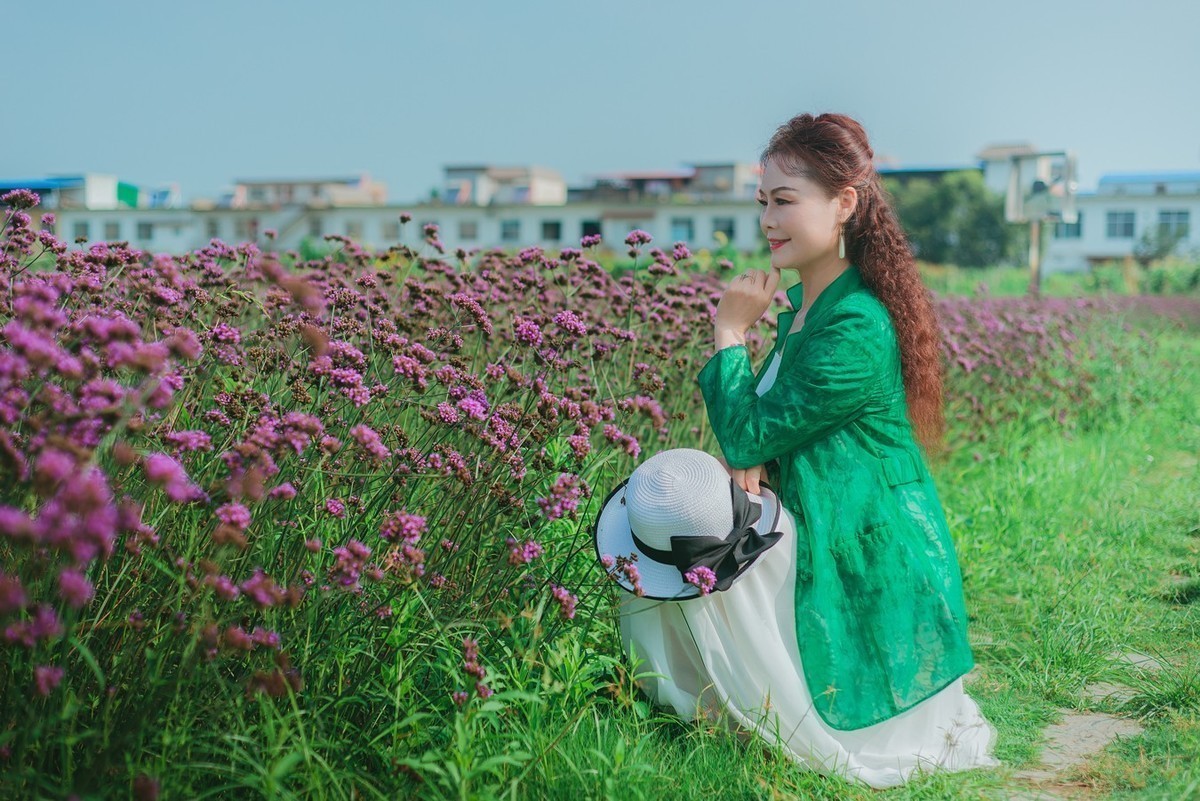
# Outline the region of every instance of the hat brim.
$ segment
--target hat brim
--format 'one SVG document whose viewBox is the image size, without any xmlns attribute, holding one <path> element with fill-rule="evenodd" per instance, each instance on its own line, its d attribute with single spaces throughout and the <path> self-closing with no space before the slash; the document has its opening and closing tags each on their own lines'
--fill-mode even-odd
<svg viewBox="0 0 1200 801">
<path fill-rule="evenodd" d="M 628 482 L 628 478 L 613 489 L 605 499 L 594 525 L 593 538 L 598 563 L 605 554 L 614 558 L 635 556 L 644 597 L 654 600 L 680 601 L 700 597 L 699 588 L 686 582 L 675 565 L 661 563 L 641 552 L 634 543 L 626 508 L 623 502 L 623 492 Z M 761 495 L 747 494 L 751 503 L 760 503 L 762 507 L 759 520 L 754 525 L 761 534 L 780 530 L 782 508 L 775 493 L 765 481 L 760 481 Z M 633 594 L 634 587 L 624 574 L 614 567 L 606 570 L 622 589 Z M 765 531 L 760 525 L 767 525 L 762 521 L 772 521 Z"/>
</svg>

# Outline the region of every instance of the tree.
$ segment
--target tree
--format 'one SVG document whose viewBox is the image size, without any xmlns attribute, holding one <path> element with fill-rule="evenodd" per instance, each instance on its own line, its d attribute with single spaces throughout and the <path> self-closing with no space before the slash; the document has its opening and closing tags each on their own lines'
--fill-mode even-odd
<svg viewBox="0 0 1200 801">
<path fill-rule="evenodd" d="M 902 182 L 885 178 L 885 185 L 893 198 L 894 207 L 916 257 L 932 263 L 950 263 L 965 267 L 987 267 L 1003 262 L 1013 255 L 1017 241 L 1017 227 L 1004 220 L 1004 198 L 986 187 L 981 172 L 965 170 L 947 174 L 936 180 L 917 178 Z"/>
<path fill-rule="evenodd" d="M 1135 244 L 1133 250 L 1133 256 L 1140 266 L 1146 268 L 1153 262 L 1164 258 L 1174 252 L 1178 244 L 1183 240 L 1185 233 L 1181 228 L 1169 228 L 1161 225 L 1147 229 Z"/>
</svg>

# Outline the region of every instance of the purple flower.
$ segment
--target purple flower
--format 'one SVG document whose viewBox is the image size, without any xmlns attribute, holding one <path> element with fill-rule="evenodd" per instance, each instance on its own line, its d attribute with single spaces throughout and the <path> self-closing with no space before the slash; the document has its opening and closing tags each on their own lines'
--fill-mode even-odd
<svg viewBox="0 0 1200 801">
<path fill-rule="evenodd" d="M 381 464 L 391 457 L 391 452 L 383 443 L 379 434 L 368 426 L 360 424 L 353 427 L 350 432 L 352 436 L 359 445 L 370 457 L 375 464 Z"/>
<path fill-rule="evenodd" d="M 169 498 L 176 503 L 183 503 L 204 498 L 204 493 L 190 481 L 183 467 L 171 457 L 162 453 L 153 453 L 145 458 L 142 466 L 150 483 L 162 485 Z"/>
<path fill-rule="evenodd" d="M 286 595 L 270 577 L 260 568 L 256 568 L 254 574 L 240 585 L 241 591 L 257 605 L 261 608 L 266 608 L 275 606 L 284 600 Z"/>
<path fill-rule="evenodd" d="M 555 323 L 567 333 L 582 337 L 587 334 L 587 327 L 573 311 L 565 310 L 560 312 L 553 318 Z"/>
<path fill-rule="evenodd" d="M 392 542 L 402 541 L 410 545 L 415 545 L 427 529 L 426 518 L 403 511 L 399 511 L 386 516 L 380 528 L 380 536 L 385 540 Z"/>
<path fill-rule="evenodd" d="M 649 244 L 652 240 L 650 234 L 643 230 L 639 229 L 635 229 L 629 233 L 625 239 L 625 243 L 632 248 L 642 244 Z"/>
<path fill-rule="evenodd" d="M 640 597 L 644 597 L 644 590 L 642 586 L 640 572 L 635 564 L 631 561 L 627 561 L 620 565 L 620 571 L 631 585 L 636 596 Z"/>
<path fill-rule="evenodd" d="M 0 615 L 5 615 L 25 608 L 28 602 L 26 594 L 18 578 L 0 573 Z"/>
<path fill-rule="evenodd" d="M 510 536 L 506 541 L 509 548 L 508 564 L 515 566 L 526 564 L 541 555 L 543 548 L 536 540 L 527 540 L 523 543 Z"/>
<path fill-rule="evenodd" d="M 344 502 L 339 499 L 331 498 L 326 501 L 325 508 L 328 513 L 338 518 L 345 518 L 346 508 Z"/>
<path fill-rule="evenodd" d="M 60 683 L 63 677 L 64 671 L 60 666 L 37 666 L 34 671 L 35 677 L 35 688 L 38 695 L 44 697 L 48 697 Z"/>
<path fill-rule="evenodd" d="M 442 402 L 437 405 L 437 412 L 439 417 L 444 423 L 451 424 L 457 423 L 460 418 L 459 413 L 455 407 L 446 402 Z"/>
<path fill-rule="evenodd" d="M 268 496 L 273 499 L 290 500 L 296 497 L 297 492 L 294 486 L 289 482 L 285 482 L 269 491 Z"/>
<path fill-rule="evenodd" d="M 458 292 L 448 296 L 452 304 L 467 311 L 481 330 L 490 336 L 493 332 L 493 325 L 489 317 L 477 299 L 463 292 Z"/>
<path fill-rule="evenodd" d="M 574 619 L 578 598 L 561 586 L 552 585 L 552 594 L 554 598 L 558 603 L 560 607 L 560 613 L 563 619 Z"/>
<path fill-rule="evenodd" d="M 465 397 L 458 402 L 457 408 L 466 414 L 468 418 L 479 420 L 486 420 L 490 407 L 485 394 L 483 390 L 473 390 Z"/>
<path fill-rule="evenodd" d="M 16 189 L 0 196 L 0 204 L 16 209 L 33 208 L 40 204 L 40 196 L 36 193 L 30 190 L 24 189 Z"/>
<path fill-rule="evenodd" d="M 590 452 L 591 448 L 590 436 L 586 433 L 573 435 L 568 437 L 567 441 L 572 449 L 574 456 L 577 461 L 582 463 Z"/>
<path fill-rule="evenodd" d="M 230 626 L 224 633 L 222 639 L 224 645 L 228 648 L 249 652 L 253 649 L 255 644 L 248 633 L 239 626 Z"/>
<path fill-rule="evenodd" d="M 353 589 L 358 587 L 359 578 L 372 551 L 369 547 L 359 541 L 350 539 L 345 546 L 334 549 L 335 563 L 330 569 L 330 578 L 337 584 L 345 588 Z"/>
<path fill-rule="evenodd" d="M 80 609 L 88 603 L 94 596 L 94 590 L 93 586 L 84 574 L 79 570 L 65 569 L 59 575 L 58 581 L 61 596 L 68 605 L 75 609 Z"/>
<path fill-rule="evenodd" d="M 225 323 L 220 323 L 209 330 L 209 338 L 216 342 L 224 342 L 236 344 L 241 343 L 241 332 L 237 329 Z"/>
<path fill-rule="evenodd" d="M 221 506 L 216 510 L 216 514 L 219 520 L 224 524 L 243 532 L 248 528 L 251 522 L 251 515 L 248 509 L 243 505 L 239 503 L 231 503 Z"/>
<path fill-rule="evenodd" d="M 177 452 L 204 451 L 212 450 L 212 444 L 210 435 L 202 430 L 187 430 L 168 433 L 163 440 L 175 447 Z"/>
<path fill-rule="evenodd" d="M 223 601 L 233 601 L 242 593 L 237 585 L 229 577 L 222 575 L 210 575 L 205 578 L 205 583 L 213 589 L 215 595 Z"/>
<path fill-rule="evenodd" d="M 597 246 L 601 243 L 602 239 L 599 234 L 590 234 L 582 237 L 581 242 L 581 247 L 585 249 L 592 247 Z"/>
<path fill-rule="evenodd" d="M 688 583 L 698 587 L 701 595 L 707 595 L 712 592 L 717 580 L 715 573 L 709 568 L 705 566 L 698 566 L 684 574 L 684 579 Z"/>
<path fill-rule="evenodd" d="M 569 473 L 562 473 L 551 488 L 548 496 L 538 499 L 537 502 L 549 522 L 574 513 L 577 508 L 580 497 L 588 491 L 586 483 L 577 475 Z"/>
<path fill-rule="evenodd" d="M 542 342 L 542 334 L 539 326 L 533 321 L 518 317 L 515 326 L 515 336 L 518 341 L 531 346 L 539 346 Z"/>
<path fill-rule="evenodd" d="M 39 479 L 51 486 L 57 485 L 76 471 L 76 460 L 68 454 L 57 449 L 47 448 L 40 454 L 35 472 Z"/>
</svg>

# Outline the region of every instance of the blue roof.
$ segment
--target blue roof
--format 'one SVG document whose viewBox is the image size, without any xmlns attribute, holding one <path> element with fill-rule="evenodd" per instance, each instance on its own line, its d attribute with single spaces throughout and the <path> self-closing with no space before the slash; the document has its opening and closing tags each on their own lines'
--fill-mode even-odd
<svg viewBox="0 0 1200 801">
<path fill-rule="evenodd" d="M 23 189 L 47 191 L 82 185 L 84 179 L 77 177 L 61 177 L 59 178 L 24 179 L 0 179 L 0 190 Z"/>
<path fill-rule="evenodd" d="M 1168 171 L 1164 172 L 1124 173 L 1111 173 L 1103 175 L 1099 181 L 1099 185 L 1122 183 L 1162 183 L 1185 182 L 1200 182 L 1200 172 L 1192 171 Z"/>
</svg>

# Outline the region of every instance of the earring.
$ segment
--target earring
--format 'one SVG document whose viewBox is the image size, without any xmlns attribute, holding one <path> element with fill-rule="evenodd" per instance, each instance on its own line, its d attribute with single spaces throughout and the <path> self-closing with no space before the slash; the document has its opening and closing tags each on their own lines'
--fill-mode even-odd
<svg viewBox="0 0 1200 801">
<path fill-rule="evenodd" d="M 842 227 L 839 227 L 839 242 L 838 255 L 839 259 L 845 259 L 845 246 L 844 235 Z"/>
</svg>

